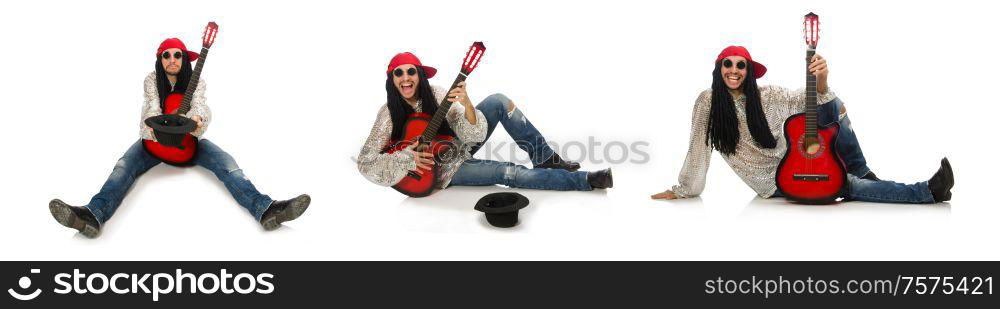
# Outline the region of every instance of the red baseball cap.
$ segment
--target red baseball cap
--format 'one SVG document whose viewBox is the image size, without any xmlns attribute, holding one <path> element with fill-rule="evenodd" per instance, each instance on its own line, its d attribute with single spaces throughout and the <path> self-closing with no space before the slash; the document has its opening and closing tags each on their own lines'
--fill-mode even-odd
<svg viewBox="0 0 1000 309">
<path fill-rule="evenodd" d="M 437 70 L 435 68 L 427 66 L 423 66 L 420 60 L 416 56 L 409 52 L 403 52 L 395 55 L 391 60 L 389 64 L 386 72 L 388 73 L 399 66 L 409 64 L 422 68 L 428 78 L 432 77 L 436 74 Z"/>
<path fill-rule="evenodd" d="M 729 46 L 724 49 L 718 56 L 715 62 L 717 63 L 723 59 L 727 57 L 734 56 L 740 56 L 746 59 L 754 66 L 755 79 L 758 79 L 765 75 L 767 68 L 763 65 L 757 62 L 753 61 L 751 56 L 749 52 L 745 47 L 739 46 Z"/>
<path fill-rule="evenodd" d="M 187 53 L 190 61 L 193 62 L 199 58 L 199 54 L 193 51 L 189 51 L 181 40 L 176 38 L 168 38 L 161 43 L 158 48 L 156 53 L 158 56 L 162 54 L 164 50 L 173 48 L 177 48 Z"/>
</svg>

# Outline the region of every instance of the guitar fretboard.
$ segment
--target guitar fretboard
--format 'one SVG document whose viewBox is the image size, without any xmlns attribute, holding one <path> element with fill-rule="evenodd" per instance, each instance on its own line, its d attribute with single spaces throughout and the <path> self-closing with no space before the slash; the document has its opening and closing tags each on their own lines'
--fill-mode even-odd
<svg viewBox="0 0 1000 309">
<path fill-rule="evenodd" d="M 817 134 L 818 123 L 817 119 L 818 115 L 817 108 L 818 105 L 817 86 L 816 76 L 810 73 L 808 68 L 815 53 L 815 46 L 811 46 L 807 51 L 806 64 L 806 95 L 805 99 L 806 129 L 805 137 L 811 137 L 815 138 Z"/>
<path fill-rule="evenodd" d="M 191 107 L 191 102 L 199 82 L 201 73 L 209 51 L 209 47 L 203 46 L 196 65 L 192 72 L 191 77 L 180 106 L 177 111 L 177 114 L 182 115 L 187 114 Z"/>
<path fill-rule="evenodd" d="M 447 113 L 453 103 L 447 99 L 450 97 L 446 94 L 438 106 L 437 112 L 433 116 L 424 132 L 422 136 L 422 141 L 431 141 L 436 136 L 437 132 L 441 125 L 445 120 Z M 463 70 L 457 77 L 448 91 L 449 92 L 457 87 L 459 83 L 465 81 L 468 73 Z"/>
</svg>

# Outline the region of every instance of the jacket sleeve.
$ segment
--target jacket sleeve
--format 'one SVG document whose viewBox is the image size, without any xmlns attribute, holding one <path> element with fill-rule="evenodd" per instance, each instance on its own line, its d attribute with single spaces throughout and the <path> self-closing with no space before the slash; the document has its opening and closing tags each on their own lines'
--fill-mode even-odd
<svg viewBox="0 0 1000 309">
<path fill-rule="evenodd" d="M 203 125 L 190 134 L 200 138 L 208 128 L 209 125 L 212 119 L 211 111 L 207 104 L 207 99 L 205 95 L 207 86 L 204 79 L 200 79 L 192 98 L 191 108 L 185 117 L 191 118 L 196 115 L 201 117 Z"/>
<path fill-rule="evenodd" d="M 140 123 L 140 138 L 148 140 L 155 140 L 155 138 L 150 127 L 145 124 L 145 119 L 162 114 L 161 113 L 160 102 L 156 85 L 155 73 L 151 73 L 144 79 L 144 101 L 141 114 Z"/>
<path fill-rule="evenodd" d="M 711 91 L 704 91 L 696 101 L 693 112 L 692 117 L 691 135 L 689 141 L 689 149 L 679 176 L 677 185 L 673 186 L 671 190 L 680 198 L 686 198 L 698 196 L 703 192 L 705 186 L 707 173 L 711 159 L 712 147 L 706 143 L 707 139 L 706 135 L 711 102 Z"/>
<path fill-rule="evenodd" d="M 382 149 L 389 143 L 392 129 L 391 118 L 387 106 L 383 105 L 379 112 L 375 122 L 357 158 L 358 171 L 368 180 L 381 186 L 392 186 L 402 180 L 410 170 L 416 169 L 416 164 L 412 152 L 405 150 L 392 153 L 383 153 Z"/>
</svg>

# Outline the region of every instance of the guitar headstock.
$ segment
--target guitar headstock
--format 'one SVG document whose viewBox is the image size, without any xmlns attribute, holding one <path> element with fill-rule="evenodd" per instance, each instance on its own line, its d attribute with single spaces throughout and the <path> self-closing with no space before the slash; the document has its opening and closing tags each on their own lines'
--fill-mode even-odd
<svg viewBox="0 0 1000 309">
<path fill-rule="evenodd" d="M 218 31 L 218 25 L 214 22 L 209 22 L 204 31 L 203 36 L 203 40 L 202 45 L 207 48 L 212 46 L 216 38 Z"/>
<path fill-rule="evenodd" d="M 818 44 L 819 36 L 819 16 L 816 14 L 811 12 L 804 16 L 804 38 L 806 43 L 810 48 L 815 49 Z"/>
<path fill-rule="evenodd" d="M 463 73 L 468 74 L 472 72 L 478 65 L 486 49 L 483 43 L 476 41 L 470 48 L 463 62 L 462 69 L 461 69 Z"/>
</svg>

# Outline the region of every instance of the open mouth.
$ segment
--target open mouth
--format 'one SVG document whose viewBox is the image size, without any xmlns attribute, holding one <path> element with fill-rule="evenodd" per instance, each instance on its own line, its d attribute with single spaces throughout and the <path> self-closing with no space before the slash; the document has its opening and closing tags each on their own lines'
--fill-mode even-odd
<svg viewBox="0 0 1000 309">
<path fill-rule="evenodd" d="M 414 87 L 414 83 L 412 82 L 402 82 L 400 85 L 401 90 L 404 92 L 409 92 L 413 91 Z"/>
<path fill-rule="evenodd" d="M 735 74 L 727 74 L 725 77 L 726 80 L 730 82 L 735 82 L 733 83 L 739 82 L 742 80 L 742 76 Z"/>
</svg>

